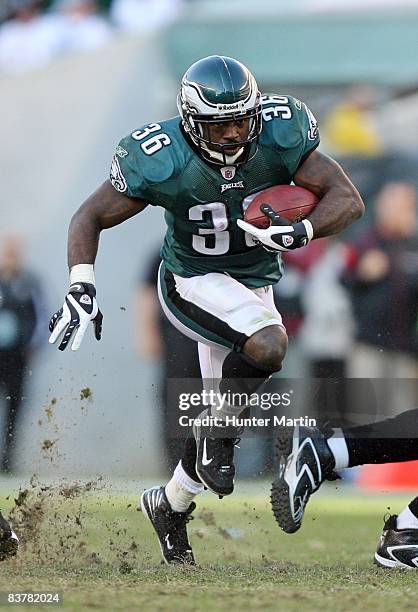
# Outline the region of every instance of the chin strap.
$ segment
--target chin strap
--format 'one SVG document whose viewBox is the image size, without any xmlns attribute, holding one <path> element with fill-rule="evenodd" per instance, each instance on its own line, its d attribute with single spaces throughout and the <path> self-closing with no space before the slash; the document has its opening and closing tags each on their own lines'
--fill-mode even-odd
<svg viewBox="0 0 418 612">
<path fill-rule="evenodd" d="M 234 155 L 230 156 L 231 155 L 225 155 L 225 156 L 221 153 L 213 150 L 208 147 L 206 143 L 202 143 L 201 148 L 205 150 L 211 158 L 216 160 L 220 162 L 225 165 L 233 165 L 242 154 L 244 150 L 244 147 L 241 147 L 238 152 Z"/>
</svg>

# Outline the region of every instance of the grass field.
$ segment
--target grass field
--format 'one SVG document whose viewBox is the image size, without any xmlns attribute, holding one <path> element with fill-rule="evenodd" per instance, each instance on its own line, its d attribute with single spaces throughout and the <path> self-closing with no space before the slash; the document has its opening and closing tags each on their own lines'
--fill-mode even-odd
<svg viewBox="0 0 418 612">
<path fill-rule="evenodd" d="M 394 497 L 386 495 L 370 497 L 331 486 L 312 499 L 302 530 L 294 535 L 284 535 L 275 524 L 268 503 L 268 485 L 241 485 L 233 497 L 220 501 L 209 493 L 199 497 L 195 520 L 189 524 L 190 537 L 199 568 L 178 568 L 161 565 L 158 544 L 147 521 L 136 509 L 137 499 L 132 487 L 125 490 L 100 481 L 96 483 L 44 485 L 34 482 L 19 496 L 17 507 L 13 500 L 18 491 L 2 489 L 0 498 L 6 515 L 14 505 L 14 524 L 23 542 L 18 558 L 1 564 L 0 591 L 63 591 L 65 610 L 232 610 L 320 610 L 324 611 L 363 610 L 394 611 L 415 610 L 418 593 L 418 574 L 414 572 L 388 572 L 373 565 L 372 560 L 383 517 L 389 506 L 394 511 L 400 511 L 409 495 Z"/>
</svg>

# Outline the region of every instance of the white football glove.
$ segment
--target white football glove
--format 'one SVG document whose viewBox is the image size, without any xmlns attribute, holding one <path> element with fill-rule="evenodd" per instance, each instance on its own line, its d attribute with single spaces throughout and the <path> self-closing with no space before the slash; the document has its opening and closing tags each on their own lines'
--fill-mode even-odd
<svg viewBox="0 0 418 612">
<path fill-rule="evenodd" d="M 267 204 L 262 204 L 259 209 L 271 219 L 271 225 L 266 229 L 261 229 L 240 219 L 237 220 L 237 224 L 241 229 L 250 234 L 264 246 L 267 250 L 280 251 L 290 251 L 308 244 L 313 237 L 313 227 L 309 220 L 306 219 L 294 224 L 283 218 Z"/>
<path fill-rule="evenodd" d="M 97 305 L 95 288 L 93 284 L 80 282 L 72 284 L 66 297 L 63 305 L 52 317 L 49 324 L 49 329 L 51 333 L 49 340 L 51 344 L 55 343 L 62 333 L 63 335 L 61 342 L 57 349 L 64 351 L 74 335 L 74 337 L 71 348 L 74 351 L 78 350 L 90 321 L 92 321 L 94 326 L 94 333 L 97 340 L 101 340 L 102 324 L 103 316 Z"/>
</svg>

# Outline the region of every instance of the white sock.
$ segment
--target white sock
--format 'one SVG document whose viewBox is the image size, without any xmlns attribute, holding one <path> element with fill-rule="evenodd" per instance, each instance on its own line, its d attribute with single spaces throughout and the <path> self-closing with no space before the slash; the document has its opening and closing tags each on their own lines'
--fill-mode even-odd
<svg viewBox="0 0 418 612">
<path fill-rule="evenodd" d="M 418 519 L 411 511 L 408 506 L 398 515 L 397 521 L 397 529 L 418 529 Z"/>
<path fill-rule="evenodd" d="M 342 430 L 338 428 L 339 429 L 334 429 L 334 433 L 332 437 L 327 439 L 327 443 L 334 457 L 335 463 L 335 469 L 336 471 L 347 468 L 349 464 L 349 457 L 347 445 L 343 434 Z"/>
<path fill-rule="evenodd" d="M 187 510 L 196 495 L 204 491 L 204 487 L 202 483 L 194 481 L 184 470 L 180 461 L 175 469 L 172 477 L 165 487 L 165 493 L 172 509 L 177 512 L 183 512 Z"/>
</svg>

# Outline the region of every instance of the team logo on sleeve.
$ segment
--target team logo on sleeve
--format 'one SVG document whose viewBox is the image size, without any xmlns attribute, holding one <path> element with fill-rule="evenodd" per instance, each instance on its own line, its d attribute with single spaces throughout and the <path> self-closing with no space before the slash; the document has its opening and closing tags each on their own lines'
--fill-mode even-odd
<svg viewBox="0 0 418 612">
<path fill-rule="evenodd" d="M 319 133 L 317 120 L 316 119 L 311 110 L 304 104 L 305 109 L 308 117 L 309 122 L 308 139 L 311 140 L 315 140 L 318 136 Z"/>
<path fill-rule="evenodd" d="M 115 155 L 112 161 L 110 172 L 110 181 L 116 190 L 122 193 L 127 192 L 127 184 L 120 167 L 118 157 Z"/>
<path fill-rule="evenodd" d="M 122 158 L 126 157 L 129 153 L 124 148 L 119 145 L 118 145 L 116 149 L 116 155 Z"/>
</svg>

